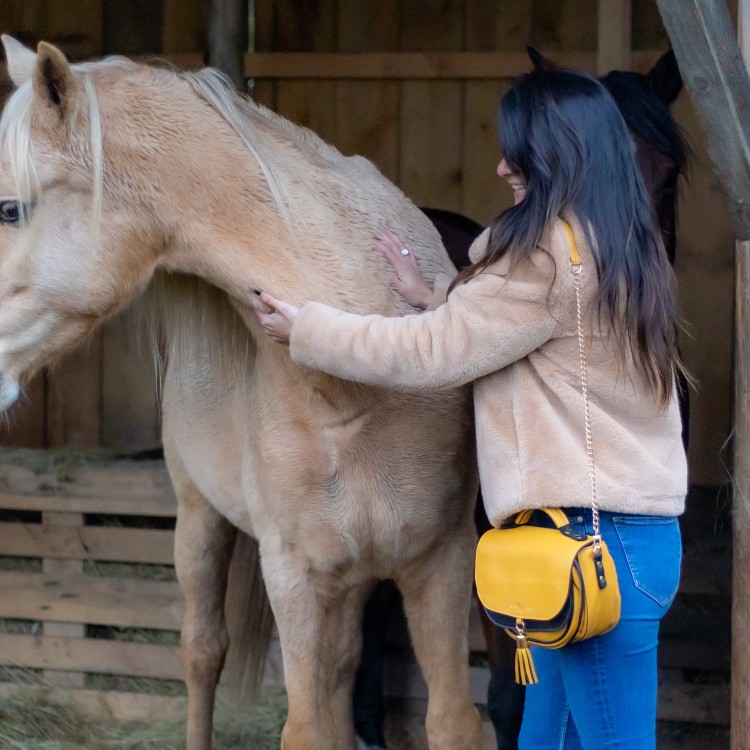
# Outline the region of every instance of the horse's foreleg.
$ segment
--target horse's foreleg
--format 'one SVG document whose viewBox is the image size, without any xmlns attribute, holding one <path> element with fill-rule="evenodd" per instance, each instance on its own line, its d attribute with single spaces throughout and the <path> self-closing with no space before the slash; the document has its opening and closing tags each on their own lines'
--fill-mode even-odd
<svg viewBox="0 0 750 750">
<path fill-rule="evenodd" d="M 431 556 L 405 567 L 397 582 L 402 593 L 414 648 L 429 691 L 426 725 L 429 747 L 433 750 L 479 750 L 482 746 L 481 722 L 470 693 L 468 661 L 468 619 L 472 587 L 472 553 L 475 537 L 472 529 L 463 532 L 455 531 L 439 545 Z"/>
<path fill-rule="evenodd" d="M 341 591 L 341 584 L 330 577 L 304 571 L 294 560 L 274 556 L 262 547 L 264 575 L 280 638 L 288 700 L 288 717 L 282 732 L 281 750 L 353 750 L 355 743 L 352 710 L 352 690 L 361 648 L 361 614 L 370 586 Z"/>
<path fill-rule="evenodd" d="M 224 602 L 229 564 L 237 531 L 220 515 L 215 511 L 189 480 L 174 483 L 178 499 L 177 524 L 175 538 L 175 561 L 177 576 L 186 604 L 181 643 L 181 656 L 188 696 L 187 750 L 210 750 L 215 693 L 228 645 L 228 638 L 224 616 Z"/>
</svg>

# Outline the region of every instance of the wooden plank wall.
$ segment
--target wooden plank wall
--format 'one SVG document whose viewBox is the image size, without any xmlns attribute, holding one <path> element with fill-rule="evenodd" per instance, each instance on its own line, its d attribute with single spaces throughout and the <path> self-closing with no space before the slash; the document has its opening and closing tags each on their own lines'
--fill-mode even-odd
<svg viewBox="0 0 750 750">
<path fill-rule="evenodd" d="M 121 705 L 120 712 L 131 713 L 143 703 L 138 694 L 121 695 L 116 677 L 173 681 L 182 679 L 175 638 L 184 614 L 184 604 L 172 571 L 173 523 L 176 502 L 162 461 L 134 461 L 42 451 L 0 452 L 0 671 L 0 690 L 13 679 L 12 668 L 43 671 L 44 683 L 74 689 L 79 697 L 91 701 L 92 675 L 106 676 L 104 695 L 95 705 Z M 728 551 L 718 556 L 707 538 L 690 538 L 679 596 L 664 622 L 660 636 L 660 718 L 680 722 L 726 725 L 728 721 L 729 668 L 728 617 L 731 578 Z M 386 696 L 408 702 L 410 712 L 424 715 L 426 688 L 410 647 L 404 619 L 391 623 L 391 651 L 386 669 Z M 489 675 L 483 655 L 486 649 L 476 607 L 470 612 L 471 685 L 475 703 L 485 704 Z M 278 640 L 274 642 L 264 679 L 265 685 L 282 685 Z M 140 691 L 165 692 L 156 683 L 141 684 Z M 27 684 L 30 675 L 26 670 L 20 680 Z"/>
<path fill-rule="evenodd" d="M 515 53 L 513 69 L 498 67 L 495 77 L 442 80 L 401 80 L 386 70 L 381 78 L 343 79 L 315 72 L 316 78 L 256 78 L 253 96 L 298 123 L 309 126 L 344 152 L 367 155 L 418 204 L 456 210 L 484 224 L 511 202 L 511 195 L 494 174 L 499 152 L 495 131 L 496 106 L 512 75 L 524 69 L 523 48 L 529 42 L 547 52 L 597 69 L 597 39 L 612 30 L 597 25 L 599 3 L 607 8 L 608 0 L 355 0 L 255 0 L 256 47 L 259 52 L 358 53 Z M 693 399 L 690 454 L 691 482 L 716 485 L 727 482 L 732 458 L 726 448 L 732 424 L 732 334 L 733 244 L 726 209 L 706 155 L 704 138 L 687 96 L 681 96 L 674 109 L 696 153 L 681 197 L 677 265 L 681 299 L 689 330 L 683 339 L 683 354 L 701 389 Z M 9 426 L 0 426 L 0 444 L 39 447 L 109 445 L 130 448 L 150 447 L 158 442 L 158 418 L 151 364 L 139 355 L 132 327 L 124 318 L 111 322 L 87 347 L 65 359 L 51 375 L 45 374 L 29 384 L 25 401 L 11 413 Z M 210 0 L 121 0 L 85 0 L 72 6 L 67 0 L 3 0 L 0 28 L 31 42 L 42 37 L 59 42 L 74 58 L 122 50 L 106 48 L 105 43 L 153 53 L 159 36 L 164 53 L 192 53 L 192 64 L 201 64 Z M 632 44 L 634 65 L 643 65 L 643 50 L 664 50 L 668 43 L 654 0 L 632 0 Z M 162 29 L 143 29 L 141 9 Z M 621 29 L 612 35 L 622 47 Z"/>
</svg>

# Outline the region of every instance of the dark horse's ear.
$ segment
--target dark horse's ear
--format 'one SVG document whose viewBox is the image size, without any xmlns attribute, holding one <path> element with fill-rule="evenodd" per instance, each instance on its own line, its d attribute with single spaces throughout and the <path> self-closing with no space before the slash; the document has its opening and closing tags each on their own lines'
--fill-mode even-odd
<svg viewBox="0 0 750 750">
<path fill-rule="evenodd" d="M 670 49 L 664 53 L 646 75 L 647 79 L 652 90 L 665 104 L 670 105 L 675 101 L 681 90 L 683 85 L 682 79 L 673 49 Z"/>
<path fill-rule="evenodd" d="M 527 45 L 527 52 L 535 70 L 558 70 L 559 66 L 553 61 L 546 57 L 537 49 L 531 45 Z"/>
</svg>

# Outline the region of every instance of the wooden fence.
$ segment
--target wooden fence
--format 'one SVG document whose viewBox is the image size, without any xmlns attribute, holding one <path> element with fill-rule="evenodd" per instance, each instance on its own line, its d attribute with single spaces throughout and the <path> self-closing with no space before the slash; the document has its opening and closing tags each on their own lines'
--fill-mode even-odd
<svg viewBox="0 0 750 750">
<path fill-rule="evenodd" d="M 162 461 L 106 458 L 100 454 L 74 454 L 43 451 L 1 451 L 0 456 L 0 667 L 5 673 L 0 689 L 9 689 L 14 681 L 28 683 L 30 674 L 43 685 L 75 695 L 80 702 L 124 719 L 183 706 L 183 699 L 152 695 L 182 678 L 176 645 L 184 607 L 171 564 L 175 499 Z M 683 722 L 728 724 L 730 550 L 719 550 L 712 539 L 694 539 L 685 560 L 680 594 L 663 627 L 660 655 L 660 718 Z M 409 648 L 403 621 L 392 624 L 393 655 L 386 669 L 386 694 L 409 706 L 412 713 L 423 711 L 427 691 Z M 485 646 L 475 609 L 470 618 L 470 643 L 473 664 L 481 664 Z M 475 703 L 484 705 L 489 674 L 484 666 L 472 666 L 471 677 Z M 266 684 L 281 684 L 279 648 L 275 641 L 264 680 Z"/>
</svg>

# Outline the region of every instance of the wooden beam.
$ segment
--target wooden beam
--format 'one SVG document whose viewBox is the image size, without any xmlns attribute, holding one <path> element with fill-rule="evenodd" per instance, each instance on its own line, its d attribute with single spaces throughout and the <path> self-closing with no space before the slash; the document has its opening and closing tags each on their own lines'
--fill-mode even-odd
<svg viewBox="0 0 750 750">
<path fill-rule="evenodd" d="M 246 56 L 245 71 L 249 77 L 260 78 L 385 79 L 499 79 L 516 77 L 530 71 L 530 64 L 526 53 L 514 52 L 430 52 L 315 53 L 251 53 Z M 596 52 L 561 52 L 555 54 L 555 61 L 563 67 L 582 68 L 593 72 L 596 68 Z M 643 72 L 647 71 L 663 51 L 645 50 L 633 53 L 633 69 Z"/>
</svg>

